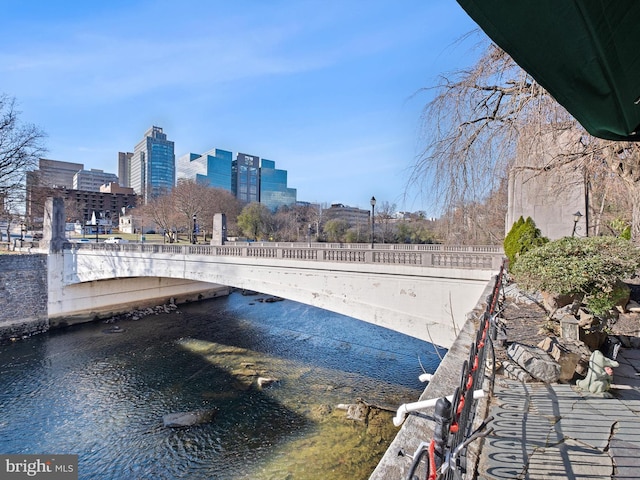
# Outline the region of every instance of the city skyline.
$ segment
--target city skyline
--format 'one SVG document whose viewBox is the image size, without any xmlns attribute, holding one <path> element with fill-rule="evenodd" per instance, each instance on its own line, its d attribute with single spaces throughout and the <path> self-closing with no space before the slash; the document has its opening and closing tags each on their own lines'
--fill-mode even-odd
<svg viewBox="0 0 640 480">
<path fill-rule="evenodd" d="M 474 63 L 467 47 L 453 44 L 476 26 L 453 0 L 390 2 L 298 2 L 284 1 L 235 3 L 191 1 L 179 3 L 164 1 L 111 2 L 107 4 L 73 1 L 2 4 L 7 27 L 0 34 L 0 92 L 16 98 L 23 122 L 35 123 L 48 134 L 46 158 L 82 164 L 109 172 L 118 172 L 118 152 L 131 152 L 145 130 L 156 124 L 174 141 L 176 158 L 190 152 L 203 153 L 213 147 L 272 159 L 289 174 L 288 183 L 298 191 L 297 200 L 330 204 L 339 203 L 367 209 L 371 196 L 407 211 L 423 210 L 433 217 L 427 192 L 408 191 L 404 198 L 409 171 L 421 148 L 420 112 L 433 93 L 424 89 L 435 84 L 438 76 Z"/>
</svg>

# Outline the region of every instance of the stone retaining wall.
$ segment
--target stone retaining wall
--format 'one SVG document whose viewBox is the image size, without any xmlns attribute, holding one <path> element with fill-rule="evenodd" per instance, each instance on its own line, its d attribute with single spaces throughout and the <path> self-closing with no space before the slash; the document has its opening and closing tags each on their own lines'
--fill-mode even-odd
<svg viewBox="0 0 640 480">
<path fill-rule="evenodd" d="M 47 308 L 48 297 L 47 278 L 47 254 L 32 254 L 28 255 L 14 254 L 0 255 L 0 341 L 21 338 L 47 331 L 49 327 Z"/>
</svg>

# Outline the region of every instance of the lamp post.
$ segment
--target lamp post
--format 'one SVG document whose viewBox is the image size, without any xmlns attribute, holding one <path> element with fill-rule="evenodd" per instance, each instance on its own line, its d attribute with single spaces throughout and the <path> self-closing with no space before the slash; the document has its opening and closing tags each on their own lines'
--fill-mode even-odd
<svg viewBox="0 0 640 480">
<path fill-rule="evenodd" d="M 574 237 L 577 229 L 578 228 L 577 225 L 583 215 L 579 212 L 581 211 L 578 211 L 573 215 L 574 219 L 574 223 L 572 233 L 572 237 Z"/>
<path fill-rule="evenodd" d="M 193 228 L 192 239 L 192 243 L 195 244 L 197 243 L 196 236 L 197 218 L 196 214 L 194 212 L 193 217 Z"/>
<path fill-rule="evenodd" d="M 372 250 L 374 248 L 375 236 L 375 210 L 376 200 L 374 196 L 372 196 L 370 201 L 371 209 L 371 246 Z"/>
</svg>

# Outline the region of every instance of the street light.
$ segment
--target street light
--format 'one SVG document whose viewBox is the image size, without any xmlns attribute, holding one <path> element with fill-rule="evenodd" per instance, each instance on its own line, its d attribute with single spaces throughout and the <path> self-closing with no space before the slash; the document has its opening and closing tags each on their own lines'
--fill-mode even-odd
<svg viewBox="0 0 640 480">
<path fill-rule="evenodd" d="M 574 222 L 572 234 L 572 237 L 574 237 L 577 229 L 577 225 L 583 215 L 579 212 L 581 211 L 577 211 L 573 216 L 574 218 Z"/>
<path fill-rule="evenodd" d="M 192 239 L 192 243 L 195 244 L 197 243 L 196 236 L 197 217 L 195 213 L 193 215 L 193 228 Z"/>
<path fill-rule="evenodd" d="M 371 212 L 371 246 L 372 250 L 374 248 L 375 234 L 375 210 L 376 200 L 374 196 L 372 196 L 370 202 L 372 214 Z"/>
</svg>

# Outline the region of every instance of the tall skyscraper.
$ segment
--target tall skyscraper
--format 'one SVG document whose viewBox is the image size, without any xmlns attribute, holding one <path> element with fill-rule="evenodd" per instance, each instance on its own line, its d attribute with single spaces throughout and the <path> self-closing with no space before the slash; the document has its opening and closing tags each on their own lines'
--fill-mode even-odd
<svg viewBox="0 0 640 480">
<path fill-rule="evenodd" d="M 176 176 L 174 146 L 174 142 L 168 140 L 161 127 L 152 126 L 145 134 L 143 139 L 135 147 L 130 164 L 130 170 L 129 185 L 142 200 L 141 204 L 145 204 L 151 199 L 174 188 Z"/>
</svg>

